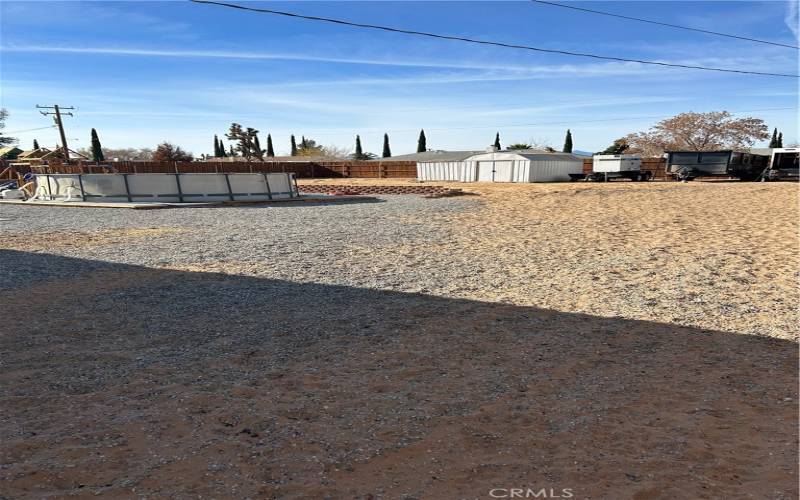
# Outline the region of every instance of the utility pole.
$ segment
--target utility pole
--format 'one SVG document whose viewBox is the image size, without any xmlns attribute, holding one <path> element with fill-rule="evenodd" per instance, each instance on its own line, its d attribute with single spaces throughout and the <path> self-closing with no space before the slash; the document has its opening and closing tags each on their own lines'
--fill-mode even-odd
<svg viewBox="0 0 800 500">
<path fill-rule="evenodd" d="M 60 107 L 57 104 L 53 106 L 42 106 L 36 105 L 36 108 L 55 111 L 39 111 L 43 116 L 53 115 L 56 125 L 58 126 L 62 144 L 65 163 L 69 165 L 69 160 L 70 156 L 63 124 L 62 119 L 62 115 L 67 116 L 73 116 L 72 112 L 62 113 L 61 110 L 74 110 L 74 107 Z"/>
</svg>

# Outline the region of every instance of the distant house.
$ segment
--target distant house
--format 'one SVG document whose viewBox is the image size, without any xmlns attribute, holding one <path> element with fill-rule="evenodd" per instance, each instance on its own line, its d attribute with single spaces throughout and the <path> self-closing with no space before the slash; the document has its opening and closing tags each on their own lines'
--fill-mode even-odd
<svg viewBox="0 0 800 500">
<path fill-rule="evenodd" d="M 417 153 L 394 156 L 386 158 L 376 159 L 370 161 L 403 161 L 426 162 L 444 162 L 461 161 L 469 157 L 483 152 L 482 150 L 474 151 L 450 151 L 439 150 L 435 151 L 428 151 Z"/>
<path fill-rule="evenodd" d="M 15 160 L 23 150 L 14 146 L 9 146 L 0 148 L 0 159 L 5 160 Z"/>
</svg>

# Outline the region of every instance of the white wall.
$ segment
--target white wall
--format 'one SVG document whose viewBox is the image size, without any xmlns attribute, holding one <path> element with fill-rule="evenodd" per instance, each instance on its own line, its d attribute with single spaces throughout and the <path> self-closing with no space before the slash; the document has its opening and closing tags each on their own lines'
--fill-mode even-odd
<svg viewBox="0 0 800 500">
<path fill-rule="evenodd" d="M 583 161 L 563 160 L 535 160 L 530 162 L 529 169 L 529 182 L 557 182 L 570 181 L 569 173 L 581 173 L 583 169 Z"/>
<path fill-rule="evenodd" d="M 476 162 L 458 161 L 452 161 L 448 162 L 417 162 L 417 179 L 423 181 L 444 181 L 467 182 L 475 182 L 477 178 Z"/>
<path fill-rule="evenodd" d="M 557 154 L 550 155 L 545 153 L 538 153 L 534 155 L 543 158 L 532 160 L 521 154 L 513 152 L 497 152 L 493 153 L 485 153 L 469 157 L 468 161 L 477 162 L 481 165 L 491 166 L 491 161 L 503 167 L 496 170 L 495 176 L 501 175 L 501 182 L 506 181 L 505 173 L 507 169 L 506 162 L 512 162 L 512 168 L 510 182 L 557 182 L 570 180 L 569 173 L 581 173 L 583 169 L 583 161 L 568 158 L 564 158 Z M 488 179 L 489 176 L 482 175 L 479 168 L 478 177 Z"/>
<path fill-rule="evenodd" d="M 519 183 L 536 182 L 557 182 L 570 180 L 569 173 L 583 173 L 583 159 L 572 159 L 568 156 L 541 154 L 535 155 L 543 158 L 532 160 L 520 154 L 511 152 L 496 152 L 474 155 L 463 161 L 445 162 L 417 162 L 418 179 L 425 181 L 494 182 L 515 182 Z"/>
</svg>

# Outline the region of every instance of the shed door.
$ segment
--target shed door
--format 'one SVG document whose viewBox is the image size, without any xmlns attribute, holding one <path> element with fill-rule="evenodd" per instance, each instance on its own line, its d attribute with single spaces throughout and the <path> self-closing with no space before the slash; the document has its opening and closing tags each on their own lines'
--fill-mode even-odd
<svg viewBox="0 0 800 500">
<path fill-rule="evenodd" d="M 512 182 L 513 161 L 480 161 L 478 164 L 478 181 L 491 182 Z"/>
</svg>

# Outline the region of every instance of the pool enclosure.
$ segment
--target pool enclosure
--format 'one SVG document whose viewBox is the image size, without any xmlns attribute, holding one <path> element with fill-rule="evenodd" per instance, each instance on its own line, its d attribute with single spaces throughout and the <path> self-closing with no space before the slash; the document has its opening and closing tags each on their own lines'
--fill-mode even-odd
<svg viewBox="0 0 800 500">
<path fill-rule="evenodd" d="M 299 197 L 297 185 L 293 173 L 192 173 L 172 174 L 148 173 L 144 174 L 35 174 L 36 185 L 34 198 L 43 200 L 98 202 L 152 202 L 165 203 L 240 201 L 266 201 Z"/>
</svg>

